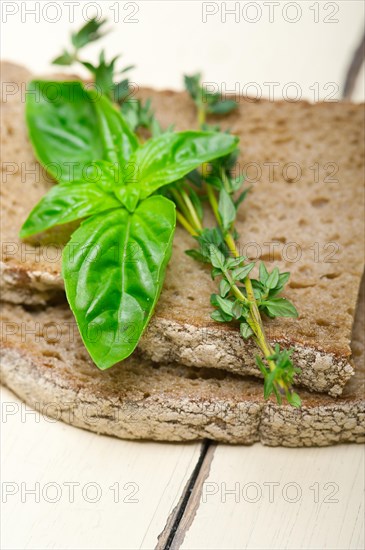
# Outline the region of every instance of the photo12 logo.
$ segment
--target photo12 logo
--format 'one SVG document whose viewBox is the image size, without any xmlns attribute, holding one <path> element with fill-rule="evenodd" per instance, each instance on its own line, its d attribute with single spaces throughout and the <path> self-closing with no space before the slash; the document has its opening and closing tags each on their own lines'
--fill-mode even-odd
<svg viewBox="0 0 365 550">
<path fill-rule="evenodd" d="M 307 1 L 303 2 L 264 1 L 264 2 L 253 1 L 237 2 L 203 2 L 201 14 L 203 24 L 219 20 L 222 23 L 230 22 L 241 23 L 250 23 L 248 24 L 263 22 L 274 23 L 278 21 L 282 21 L 290 24 L 297 23 L 310 13 L 310 18 L 313 23 L 325 23 L 330 24 L 339 23 L 340 6 L 338 2 L 311 2 Z"/>
<path fill-rule="evenodd" d="M 203 83 L 203 90 L 209 94 L 219 94 L 224 101 L 233 98 L 239 103 L 254 103 L 264 98 L 271 102 L 275 102 L 281 100 L 291 103 L 300 102 L 304 97 L 315 103 L 321 101 L 332 102 L 336 102 L 340 101 L 340 85 L 336 82 L 313 82 L 306 86 L 294 81 L 282 82 L 276 81 L 254 82 L 256 81 L 227 83 L 228 82 L 216 82 L 208 81 Z M 202 102 L 207 102 L 207 95 L 203 93 Z"/>
<path fill-rule="evenodd" d="M 81 483 L 76 481 L 64 481 L 61 483 L 53 481 L 45 483 L 36 482 L 32 483 L 23 481 L 19 483 L 11 481 L 3 481 L 0 486 L 1 498 L 1 502 L 5 504 L 17 501 L 25 504 L 29 502 L 55 504 L 59 502 L 63 502 L 72 504 L 79 503 L 96 504 L 107 498 L 116 504 L 139 504 L 138 494 L 140 489 L 140 485 L 133 481 L 122 483 L 116 481 L 110 486 L 104 487 L 99 483 L 95 481 L 89 481 L 85 483 Z"/>
<path fill-rule="evenodd" d="M 314 503 L 329 504 L 335 504 L 339 503 L 337 496 L 340 489 L 338 484 L 332 481 L 321 484 L 315 481 L 311 486 L 299 484 L 293 480 L 284 484 L 277 481 L 267 481 L 260 483 L 253 481 L 242 483 L 237 481 L 233 483 L 221 482 L 219 483 L 210 481 L 203 484 L 201 500 L 203 504 L 217 499 L 222 503 L 230 502 L 255 504 L 264 501 L 272 504 L 281 500 L 287 503 L 292 504 L 300 502 L 305 498 L 310 498 Z"/>
<path fill-rule="evenodd" d="M 99 21 L 106 16 L 115 23 L 135 24 L 140 22 L 138 15 L 141 7 L 140 3 L 128 1 L 127 2 L 117 1 L 112 4 L 108 2 L 102 2 L 52 1 L 48 2 L 42 1 L 3 1 L 1 4 L 1 22 L 5 24 L 12 19 L 22 23 L 33 22 L 38 23 L 43 22 L 54 24 L 62 20 L 69 22 L 71 24 L 80 19 L 86 22 L 95 18 Z"/>
</svg>

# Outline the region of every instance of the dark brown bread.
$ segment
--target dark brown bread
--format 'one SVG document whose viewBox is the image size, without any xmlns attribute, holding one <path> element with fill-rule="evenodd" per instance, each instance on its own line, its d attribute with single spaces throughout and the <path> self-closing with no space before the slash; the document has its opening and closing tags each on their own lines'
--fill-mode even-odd
<svg viewBox="0 0 365 550">
<path fill-rule="evenodd" d="M 206 438 L 231 443 L 251 444 L 257 441 L 274 446 L 321 446 L 344 442 L 365 442 L 364 303 L 364 287 L 357 314 L 352 343 L 356 373 L 346 386 L 341 397 L 337 398 L 301 391 L 303 407 L 299 410 L 286 405 L 281 407 L 272 401 L 266 402 L 262 398 L 262 382 L 214 369 L 195 369 L 178 365 L 157 365 L 136 355 L 107 371 L 99 371 L 91 361 L 79 337 L 72 315 L 66 305 L 46 308 L 31 312 L 21 306 L 3 305 L 2 339 L 3 347 L 1 366 L 1 381 L 27 403 L 42 413 L 62 420 L 73 425 L 101 433 L 129 439 L 148 439 L 168 441 L 185 441 Z"/>
<path fill-rule="evenodd" d="M 319 104 L 259 101 L 251 102 L 241 98 L 239 110 L 219 120 L 223 128 L 230 128 L 241 140 L 240 169 L 246 170 L 251 178 L 254 170 L 262 171 L 238 215 L 239 248 L 250 256 L 257 257 L 292 273 L 286 294 L 295 304 L 300 313 L 299 320 L 282 319 L 266 322 L 270 341 L 294 347 L 294 360 L 302 370 L 296 381 L 311 390 L 339 395 L 352 373 L 350 339 L 358 290 L 364 265 L 363 178 L 363 106 L 349 103 L 323 103 Z M 236 373 L 260 376 L 254 360 L 256 349 L 252 343 L 243 341 L 236 328 L 215 323 L 210 318 L 209 295 L 216 288 L 206 268 L 185 255 L 183 251 L 194 246 L 193 240 L 178 227 L 172 257 L 161 298 L 151 323 L 140 344 L 140 350 L 154 361 L 177 361 L 189 366 L 225 369 Z M 3 173 L 3 299 L 17 303 L 44 304 L 64 293 L 60 272 L 60 248 L 48 244 L 38 247 L 20 243 L 17 236 L 21 225 L 32 207 L 52 184 L 36 163 L 26 136 L 21 93 L 16 93 L 3 104 L 3 160 L 15 164 L 15 172 L 11 176 L 12 166 L 7 165 Z M 139 97 L 151 97 L 158 117 L 164 127 L 173 122 L 179 131 L 196 126 L 194 108 L 186 94 L 166 91 L 140 90 Z M 24 69 L 5 63 L 2 69 L 3 80 L 22 86 L 30 76 Z M 25 174 L 25 167 L 36 169 L 36 174 Z M 58 233 L 52 233 L 53 243 Z M 298 261 L 291 261 L 297 253 Z"/>
</svg>

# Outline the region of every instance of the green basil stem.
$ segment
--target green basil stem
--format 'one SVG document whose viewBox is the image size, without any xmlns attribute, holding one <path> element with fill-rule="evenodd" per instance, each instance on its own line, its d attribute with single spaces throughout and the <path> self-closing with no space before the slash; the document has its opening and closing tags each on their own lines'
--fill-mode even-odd
<svg viewBox="0 0 365 550">
<path fill-rule="evenodd" d="M 200 221 L 198 216 L 189 196 L 188 195 L 185 190 L 181 189 L 181 196 L 185 202 L 187 208 L 194 223 L 194 225 L 197 229 L 201 231 L 203 228 Z"/>
<path fill-rule="evenodd" d="M 223 167 L 221 165 L 220 170 L 220 175 L 223 182 L 224 187 L 228 194 L 229 193 L 231 192 L 230 187 L 226 173 Z"/>
<path fill-rule="evenodd" d="M 198 235 L 198 231 L 195 230 L 192 226 L 181 213 L 179 210 L 176 210 L 176 213 L 177 219 L 181 224 L 188 232 L 190 235 L 194 237 Z"/>
<path fill-rule="evenodd" d="M 206 185 L 206 190 L 209 202 L 213 211 L 215 217 L 219 222 L 220 223 L 220 217 L 218 207 L 218 203 L 216 199 L 216 197 L 212 188 L 208 185 Z"/>
<path fill-rule="evenodd" d="M 177 210 L 177 216 L 179 221 L 192 236 L 196 236 L 202 229 L 200 221 L 193 205 L 190 199 L 185 191 L 181 190 L 180 192 L 176 190 L 171 190 L 172 194 L 175 201 L 181 212 Z"/>
<path fill-rule="evenodd" d="M 198 123 L 200 128 L 202 128 L 206 121 L 206 110 L 204 104 L 200 103 L 198 109 Z"/>
<path fill-rule="evenodd" d="M 172 193 L 173 197 L 176 202 L 177 206 L 180 208 L 181 214 L 184 218 L 186 222 L 188 222 L 190 226 L 194 225 L 194 220 L 191 219 L 190 213 L 179 191 L 175 189 L 172 189 L 171 193 Z"/>
</svg>

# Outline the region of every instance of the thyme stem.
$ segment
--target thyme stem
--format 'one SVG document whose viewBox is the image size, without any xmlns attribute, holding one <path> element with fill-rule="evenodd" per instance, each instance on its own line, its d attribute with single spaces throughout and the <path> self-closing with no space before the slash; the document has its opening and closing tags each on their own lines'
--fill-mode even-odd
<svg viewBox="0 0 365 550">
<path fill-rule="evenodd" d="M 264 354 L 266 360 L 271 371 L 275 370 L 276 366 L 275 362 L 269 358 L 274 352 L 267 339 L 261 317 L 254 294 L 252 284 L 248 275 L 244 280 L 245 290 L 246 288 L 247 298 L 242 294 L 236 285 L 232 286 L 232 290 L 237 298 L 245 303 L 249 302 L 250 314 L 248 322 L 255 335 L 255 339 L 258 345 Z M 223 231 L 221 219 L 218 210 L 218 204 L 214 192 L 208 184 L 207 186 L 207 195 L 214 214 L 221 229 Z M 239 253 L 232 235 L 229 231 L 225 236 L 225 241 L 230 251 L 234 257 L 238 257 Z M 284 382 L 280 380 L 276 383 L 285 391 L 289 391 Z"/>
<path fill-rule="evenodd" d="M 254 294 L 252 284 L 248 275 L 244 280 L 248 301 L 235 284 L 231 288 L 237 298 L 245 302 L 249 301 L 250 307 L 250 314 L 248 322 L 256 337 L 255 340 L 263 353 L 271 371 L 275 370 L 277 364 L 272 360 L 267 358 L 275 353 L 267 340 L 261 317 Z M 222 222 L 219 214 L 218 203 L 214 192 L 210 185 L 206 185 L 207 195 L 215 217 L 222 231 Z M 238 257 L 239 253 L 232 235 L 229 231 L 225 236 L 225 241 L 229 249 L 234 257 Z M 198 122 L 200 127 L 206 122 L 206 112 L 204 108 L 199 107 L 198 112 Z M 220 172 L 225 190 L 230 193 L 228 178 L 222 166 Z M 281 380 L 277 383 L 283 390 L 289 390 Z"/>
<path fill-rule="evenodd" d="M 249 313 L 246 320 L 253 333 L 253 340 L 262 353 L 270 371 L 272 373 L 279 367 L 274 359 L 269 357 L 275 356 L 274 350 L 268 341 L 259 309 L 255 296 L 251 280 L 248 274 L 243 281 L 246 293 L 246 296 L 236 284 L 229 271 L 225 270 L 223 273 L 231 288 L 232 293 L 238 300 L 246 305 L 249 309 Z M 191 235 L 198 236 L 203 230 L 202 224 L 198 216 L 195 208 L 185 190 L 181 190 L 177 195 L 176 200 L 181 209 L 186 215 L 186 219 L 178 212 L 178 219 L 183 226 L 188 230 Z M 215 218 L 224 237 L 224 240 L 231 254 L 236 258 L 240 256 L 232 233 L 233 223 L 229 231 L 225 228 L 219 211 L 219 206 L 215 190 L 206 181 L 205 188 L 208 200 Z M 280 378 L 272 382 L 279 401 L 278 393 L 285 394 L 288 400 L 292 390 L 290 384 Z M 219 175 L 226 192 L 231 195 L 232 191 L 230 182 L 226 172 L 222 165 L 219 170 Z M 201 129 L 206 122 L 207 111 L 204 104 L 197 102 L 198 112 L 198 124 Z M 208 175 L 208 163 L 203 163 L 201 170 L 203 179 Z"/>
</svg>

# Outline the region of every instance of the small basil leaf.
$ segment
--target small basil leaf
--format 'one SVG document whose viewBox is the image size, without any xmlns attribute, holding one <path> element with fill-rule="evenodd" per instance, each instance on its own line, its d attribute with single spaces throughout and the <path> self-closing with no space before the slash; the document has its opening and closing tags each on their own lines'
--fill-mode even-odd
<svg viewBox="0 0 365 550">
<path fill-rule="evenodd" d="M 154 113 L 151 107 L 151 100 L 147 99 L 143 104 L 140 99 L 126 99 L 120 107 L 121 112 L 124 118 L 133 131 L 135 131 L 140 128 L 144 128 L 150 131 L 153 137 L 161 135 L 163 131 L 155 117 Z"/>
<path fill-rule="evenodd" d="M 271 316 L 278 317 L 298 317 L 298 313 L 296 309 L 292 303 L 288 300 L 284 298 L 273 298 L 270 300 L 262 302 L 262 304 L 268 311 Z"/>
<path fill-rule="evenodd" d="M 20 237 L 24 238 L 34 234 L 40 233 L 54 226 L 71 222 L 104 211 L 115 208 L 120 207 L 120 203 L 114 195 L 106 192 L 96 184 L 82 181 L 80 182 L 71 182 L 55 185 L 41 200 L 33 209 L 24 223 L 20 232 Z"/>
<path fill-rule="evenodd" d="M 233 201 L 231 197 L 223 187 L 219 194 L 219 199 L 218 210 L 222 221 L 223 229 L 227 231 L 229 230 L 236 217 L 236 208 Z"/>
<path fill-rule="evenodd" d="M 132 154 L 139 146 L 137 138 L 124 120 L 121 114 L 107 98 L 99 95 L 96 91 L 90 90 L 89 95 L 94 101 L 94 105 L 96 110 L 98 122 L 98 134 L 103 143 L 103 159 L 114 163 L 118 163 L 122 166 L 130 158 Z"/>
<path fill-rule="evenodd" d="M 105 57 L 104 51 L 102 51 L 99 58 L 99 65 L 94 66 L 90 63 L 86 62 L 80 62 L 93 74 L 96 88 L 99 91 L 110 99 L 115 99 L 113 96 L 115 86 L 114 83 L 114 76 L 115 64 L 119 56 L 117 56 L 110 61 L 110 63 L 106 62 Z"/>
<path fill-rule="evenodd" d="M 162 288 L 166 267 L 172 251 L 172 242 L 176 221 L 175 205 L 165 197 L 155 196 L 141 202 L 134 214 L 129 214 L 126 209 L 120 208 L 94 216 L 83 222 L 75 232 L 64 250 L 62 271 L 68 300 L 77 321 L 83 341 L 96 365 L 101 369 L 106 369 L 129 356 L 135 348 L 152 314 Z"/>
<path fill-rule="evenodd" d="M 129 95 L 129 81 L 128 79 L 124 79 L 118 83 L 114 86 L 113 93 L 113 100 L 119 103 L 120 102 Z M 127 67 L 126 70 L 128 70 L 133 67 Z"/>
<path fill-rule="evenodd" d="M 132 131 L 136 131 L 139 126 L 139 118 L 140 110 L 138 101 L 126 100 L 122 104 L 120 108 L 123 117 L 126 122 L 129 126 Z"/>
<path fill-rule="evenodd" d="M 131 156 L 130 162 L 136 164 L 138 185 L 141 190 L 141 199 L 145 198 L 161 187 L 178 180 L 203 163 L 225 155 L 234 150 L 238 142 L 238 138 L 227 134 L 211 132 L 199 132 L 190 131 L 171 134 L 169 133 L 149 140 Z"/>
<path fill-rule="evenodd" d="M 197 100 L 201 101 L 202 100 L 201 93 L 202 95 L 202 90 L 200 84 L 201 79 L 201 75 L 200 73 L 196 73 L 196 74 L 190 76 L 188 75 L 184 75 L 184 81 L 185 87 L 188 92 L 193 100 Z"/>
<path fill-rule="evenodd" d="M 52 64 L 67 66 L 72 65 L 72 64 L 75 60 L 74 56 L 66 50 L 64 50 L 64 52 L 59 56 L 54 59 L 53 58 Z"/>
<path fill-rule="evenodd" d="M 73 46 L 77 49 L 81 49 L 89 43 L 97 40 L 101 38 L 104 33 L 100 32 L 101 28 L 105 25 L 106 19 L 99 20 L 95 17 L 90 20 L 77 32 L 71 35 L 71 39 Z"/>
</svg>

